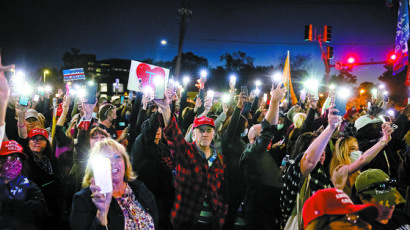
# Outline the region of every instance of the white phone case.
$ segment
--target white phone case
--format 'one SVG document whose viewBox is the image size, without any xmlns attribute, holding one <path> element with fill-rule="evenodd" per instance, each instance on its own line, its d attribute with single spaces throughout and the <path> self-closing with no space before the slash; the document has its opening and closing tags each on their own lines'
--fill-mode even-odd
<svg viewBox="0 0 410 230">
<path fill-rule="evenodd" d="M 101 193 L 109 193 L 113 191 L 112 183 L 111 164 L 110 160 L 108 158 L 98 156 L 100 157 L 94 157 L 89 160 L 91 160 L 92 168 L 94 176 L 95 184 L 101 188 Z"/>
</svg>

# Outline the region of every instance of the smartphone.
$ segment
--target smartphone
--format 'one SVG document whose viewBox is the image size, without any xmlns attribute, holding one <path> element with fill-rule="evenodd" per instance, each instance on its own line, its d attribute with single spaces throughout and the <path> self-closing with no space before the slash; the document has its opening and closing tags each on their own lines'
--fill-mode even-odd
<svg viewBox="0 0 410 230">
<path fill-rule="evenodd" d="M 157 81 L 157 83 L 153 85 L 154 87 L 154 99 L 163 99 L 165 98 L 165 94 L 166 88 L 168 81 L 168 77 L 164 77 L 166 78 L 162 81 Z M 155 78 L 154 81 L 155 83 Z"/>
<path fill-rule="evenodd" d="M 133 98 L 133 91 L 129 91 L 129 97 L 128 97 L 132 102 Z"/>
<path fill-rule="evenodd" d="M 20 96 L 19 100 L 19 104 L 23 106 L 28 106 L 30 98 L 31 97 L 25 96 Z"/>
<path fill-rule="evenodd" d="M 346 100 L 341 97 L 336 95 L 335 98 L 335 108 L 340 112 L 337 112 L 337 115 L 344 116 L 346 112 Z"/>
<path fill-rule="evenodd" d="M 87 103 L 90 104 L 94 104 L 96 101 L 97 85 L 95 84 L 91 84 L 93 85 L 87 85 L 87 97 L 86 95 Z"/>
<path fill-rule="evenodd" d="M 95 182 L 95 185 L 99 186 L 101 190 L 100 192 L 106 194 L 104 193 L 109 193 L 113 191 L 112 182 L 111 162 L 109 158 L 101 156 L 97 156 L 89 159 L 91 162 L 92 169 Z"/>
<path fill-rule="evenodd" d="M 125 122 L 119 122 L 119 126 L 124 127 L 125 126 Z"/>
<path fill-rule="evenodd" d="M 123 104 L 124 100 L 124 96 L 121 96 L 120 103 Z"/>
<path fill-rule="evenodd" d="M 248 90 L 247 86 L 241 86 L 241 93 L 245 94 L 243 95 L 247 97 L 248 97 Z"/>
<path fill-rule="evenodd" d="M 388 102 L 389 96 L 388 95 L 384 95 L 384 102 Z"/>
</svg>

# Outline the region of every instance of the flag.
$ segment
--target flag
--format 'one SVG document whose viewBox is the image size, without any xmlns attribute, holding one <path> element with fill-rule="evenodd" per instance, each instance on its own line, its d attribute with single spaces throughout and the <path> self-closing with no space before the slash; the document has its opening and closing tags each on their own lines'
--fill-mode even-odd
<svg viewBox="0 0 410 230">
<path fill-rule="evenodd" d="M 408 4 L 408 0 L 400 0 L 399 2 L 398 17 L 396 33 L 395 46 L 395 53 L 397 56 L 397 60 L 393 67 L 393 76 L 400 72 L 404 69 L 408 62 L 408 47 L 407 42 L 409 39 L 409 27 Z"/>
<path fill-rule="evenodd" d="M 297 102 L 297 98 L 294 92 L 293 87 L 291 80 L 290 67 L 290 55 L 288 50 L 287 55 L 287 57 L 285 62 L 283 74 L 283 80 L 282 78 L 285 88 L 286 86 L 287 92 L 287 97 L 290 104 L 295 105 Z"/>
</svg>

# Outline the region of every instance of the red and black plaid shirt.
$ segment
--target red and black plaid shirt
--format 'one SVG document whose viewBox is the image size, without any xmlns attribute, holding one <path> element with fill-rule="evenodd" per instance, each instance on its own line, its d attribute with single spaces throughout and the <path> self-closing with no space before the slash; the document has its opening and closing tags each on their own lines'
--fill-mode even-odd
<svg viewBox="0 0 410 230">
<path fill-rule="evenodd" d="M 205 194 L 209 197 L 210 205 L 213 210 L 213 218 L 218 220 L 220 230 L 224 224 L 228 208 L 227 197 L 226 165 L 223 156 L 219 153 L 217 158 L 213 163 L 211 167 L 208 166 L 208 161 L 201 156 L 195 143 L 187 143 L 184 138 L 176 122 L 175 116 L 164 130 L 165 135 L 176 165 L 176 173 L 177 173 L 175 185 L 176 193 L 176 197 L 171 214 L 171 220 L 175 226 L 180 224 L 190 222 L 193 224 L 197 223 L 205 198 Z"/>
</svg>

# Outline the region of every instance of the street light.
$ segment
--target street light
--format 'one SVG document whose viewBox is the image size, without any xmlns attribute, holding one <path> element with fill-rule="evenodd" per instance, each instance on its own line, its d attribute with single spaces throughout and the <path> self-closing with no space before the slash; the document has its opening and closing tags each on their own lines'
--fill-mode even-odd
<svg viewBox="0 0 410 230">
<path fill-rule="evenodd" d="M 49 71 L 48 70 L 44 70 L 43 75 L 43 81 L 45 84 L 46 80 L 46 74 L 49 74 Z"/>
<path fill-rule="evenodd" d="M 360 91 L 360 95 L 361 97 L 364 92 L 365 94 L 365 89 L 360 89 L 359 93 Z"/>
</svg>

